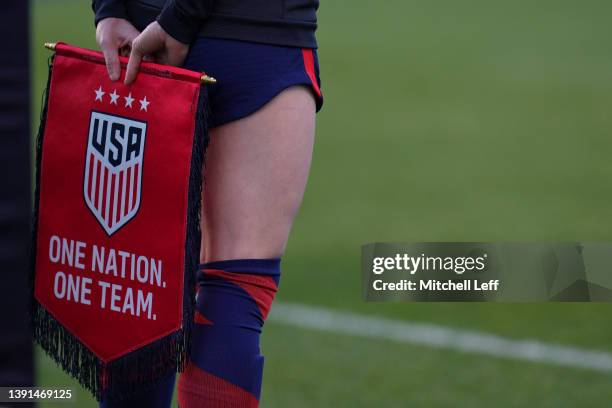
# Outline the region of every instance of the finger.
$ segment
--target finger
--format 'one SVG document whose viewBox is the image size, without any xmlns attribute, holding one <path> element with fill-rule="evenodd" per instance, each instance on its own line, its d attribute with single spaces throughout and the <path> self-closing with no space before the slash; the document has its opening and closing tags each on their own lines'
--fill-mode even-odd
<svg viewBox="0 0 612 408">
<path fill-rule="evenodd" d="M 142 55 L 152 55 L 164 47 L 164 40 L 160 35 L 158 23 L 154 22 L 149 25 L 145 29 L 137 38 L 133 40 L 132 45 L 133 48 L 137 48 L 141 51 Z"/>
<path fill-rule="evenodd" d="M 127 85 L 133 83 L 136 78 L 138 71 L 143 55 L 137 47 L 133 47 L 130 54 L 129 59 L 127 66 L 125 79 L 124 83 Z"/>
<path fill-rule="evenodd" d="M 112 46 L 102 45 L 102 50 L 105 60 L 107 70 L 111 81 L 115 81 L 119 79 L 120 75 L 120 66 L 118 56 L 118 50 Z"/>
<path fill-rule="evenodd" d="M 131 84 L 136 78 L 140 64 L 142 60 L 143 56 L 153 54 L 164 46 L 163 41 L 155 31 L 156 22 L 150 24 L 147 28 L 132 41 L 132 48 L 129 60 L 126 74 L 125 83 L 127 85 Z"/>
</svg>

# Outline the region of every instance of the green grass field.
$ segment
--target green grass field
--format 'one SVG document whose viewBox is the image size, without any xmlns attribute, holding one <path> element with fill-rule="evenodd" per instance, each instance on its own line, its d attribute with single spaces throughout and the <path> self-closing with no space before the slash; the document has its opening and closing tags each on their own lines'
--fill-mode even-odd
<svg viewBox="0 0 612 408">
<path fill-rule="evenodd" d="M 368 304 L 360 299 L 360 245 L 372 241 L 612 240 L 612 53 L 610 49 L 612 3 L 601 0 L 492 2 L 481 0 L 386 1 L 323 0 L 320 11 L 319 52 L 326 105 L 318 118 L 317 142 L 309 187 L 282 265 L 284 271 L 279 299 L 361 313 L 483 331 L 518 339 L 529 338 L 563 345 L 612 351 L 612 305 L 602 304 Z M 266 366 L 262 407 L 390 406 L 549 407 L 580 406 L 607 407 L 612 399 L 611 374 L 494 358 L 384 341 L 310 331 L 269 323 L 264 334 Z M 33 9 L 34 124 L 46 75 L 47 52 L 41 45 L 45 41 L 59 40 L 94 48 L 94 29 L 88 1 L 37 0 Z M 38 377 L 41 385 L 54 386 L 74 383 L 40 352 Z M 79 408 L 96 405 L 82 389 L 77 396 Z"/>
</svg>

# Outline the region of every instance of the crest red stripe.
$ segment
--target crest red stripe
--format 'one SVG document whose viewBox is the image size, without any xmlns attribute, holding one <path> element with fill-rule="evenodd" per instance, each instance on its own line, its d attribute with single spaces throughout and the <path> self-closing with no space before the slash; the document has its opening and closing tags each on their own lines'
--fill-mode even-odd
<svg viewBox="0 0 612 408">
<path fill-rule="evenodd" d="M 88 160 L 88 176 L 86 181 L 87 193 L 89 199 L 91 202 L 91 199 L 93 191 L 93 170 L 95 166 L 95 158 L 93 152 L 90 152 Z"/>
<path fill-rule="evenodd" d="M 101 161 L 100 162 L 100 175 L 98 189 L 98 195 L 97 204 L 96 208 L 99 214 L 102 214 L 104 201 L 105 183 L 106 169 Z"/>
<path fill-rule="evenodd" d="M 95 154 L 94 155 L 92 151 L 91 156 L 91 160 L 93 163 L 93 171 L 90 177 L 91 192 L 89 197 L 93 207 L 95 208 L 96 204 L 96 199 L 98 171 L 99 164 Z"/>
<path fill-rule="evenodd" d="M 132 210 L 133 200 L 133 191 L 135 182 L 134 177 L 134 168 L 132 165 L 129 169 L 130 177 L 129 191 L 128 193 L 129 197 L 128 202 L 128 207 L 127 211 L 128 213 Z"/>
<path fill-rule="evenodd" d="M 125 209 L 126 193 L 127 175 L 127 171 L 128 170 L 124 169 L 121 172 L 121 196 L 120 203 L 121 201 L 120 214 L 120 218 L 123 218 L 125 215 Z"/>
<path fill-rule="evenodd" d="M 134 186 L 132 191 L 131 192 L 131 193 L 133 197 L 132 204 L 130 207 L 130 211 L 131 211 L 136 207 L 137 203 L 137 193 L 140 186 L 139 187 L 140 179 L 139 174 L 140 168 L 138 163 L 133 167 L 134 181 L 133 186 Z"/>
</svg>

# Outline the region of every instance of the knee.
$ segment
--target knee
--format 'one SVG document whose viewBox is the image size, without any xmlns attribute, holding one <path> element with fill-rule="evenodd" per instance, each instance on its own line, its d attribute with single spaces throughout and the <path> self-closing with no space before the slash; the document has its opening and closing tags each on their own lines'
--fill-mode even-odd
<svg viewBox="0 0 612 408">
<path fill-rule="evenodd" d="M 273 222 L 267 223 L 260 220 L 244 220 L 239 226 L 234 223 L 207 225 L 202 234 L 202 246 L 200 258 L 202 263 L 214 261 L 233 259 L 268 259 L 279 258 L 283 256 L 290 231 L 293 218 L 288 219 L 284 222 L 280 222 L 279 217 Z"/>
<path fill-rule="evenodd" d="M 204 212 L 202 228 L 202 239 L 204 244 L 202 248 L 202 261 L 207 262 L 215 260 L 234 259 L 257 259 L 278 258 L 282 257 L 295 218 L 299 210 L 303 192 L 299 189 L 289 189 L 284 194 L 283 198 L 271 203 L 254 203 L 246 198 L 243 203 L 225 206 L 220 203 L 210 204 Z M 275 197 L 281 193 L 273 193 Z"/>
</svg>

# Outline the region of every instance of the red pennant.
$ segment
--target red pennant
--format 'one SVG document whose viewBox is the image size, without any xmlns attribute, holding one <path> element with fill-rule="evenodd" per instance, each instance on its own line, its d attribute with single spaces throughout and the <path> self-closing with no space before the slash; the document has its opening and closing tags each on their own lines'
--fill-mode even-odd
<svg viewBox="0 0 612 408">
<path fill-rule="evenodd" d="M 189 327 L 192 320 L 193 276 L 199 252 L 199 201 L 201 185 L 201 168 L 205 141 L 200 73 L 148 63 L 144 63 L 135 83 L 130 86 L 109 80 L 101 53 L 58 44 L 52 64 L 45 114 L 41 126 L 37 194 L 37 217 L 35 243 L 34 323 L 36 339 L 66 369 L 100 397 L 127 393 L 135 385 L 153 381 L 169 369 L 182 368 L 188 347 Z M 144 360 L 150 360 L 150 364 L 138 364 Z"/>
</svg>

